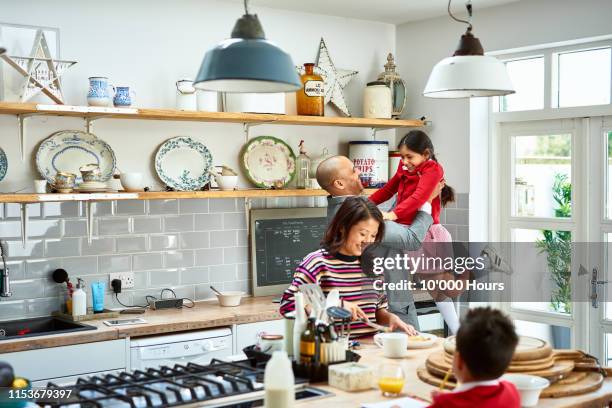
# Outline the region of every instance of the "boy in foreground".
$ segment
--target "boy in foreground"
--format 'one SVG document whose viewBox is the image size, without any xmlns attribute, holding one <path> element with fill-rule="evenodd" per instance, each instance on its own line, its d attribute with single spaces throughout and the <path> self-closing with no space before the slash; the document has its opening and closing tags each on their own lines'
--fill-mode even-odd
<svg viewBox="0 0 612 408">
<path fill-rule="evenodd" d="M 499 378 L 505 371 L 510 363 L 518 342 L 518 338 L 511 320 L 499 311 L 488 308 L 476 308 L 469 311 L 463 320 L 456 336 L 456 348 L 453 361 L 453 372 L 458 381 L 457 387 L 451 392 L 440 393 L 436 391 L 432 392 L 433 403 L 429 408 L 466 408 L 470 407 L 489 408 L 520 408 L 520 397 L 514 385 Z"/>
</svg>

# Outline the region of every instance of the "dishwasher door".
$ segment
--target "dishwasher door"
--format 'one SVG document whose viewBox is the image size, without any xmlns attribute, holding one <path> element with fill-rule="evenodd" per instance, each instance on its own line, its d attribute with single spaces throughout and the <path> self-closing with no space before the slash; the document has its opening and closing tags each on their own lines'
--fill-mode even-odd
<svg viewBox="0 0 612 408">
<path fill-rule="evenodd" d="M 177 364 L 186 364 L 190 362 L 203 365 L 209 364 L 213 358 L 222 359 L 232 354 L 232 334 L 230 328 L 225 328 L 162 336 L 158 336 L 132 340 L 130 346 L 130 356 L 131 370 L 142 370 L 148 368 L 158 368 L 163 365 L 171 367 Z"/>
</svg>

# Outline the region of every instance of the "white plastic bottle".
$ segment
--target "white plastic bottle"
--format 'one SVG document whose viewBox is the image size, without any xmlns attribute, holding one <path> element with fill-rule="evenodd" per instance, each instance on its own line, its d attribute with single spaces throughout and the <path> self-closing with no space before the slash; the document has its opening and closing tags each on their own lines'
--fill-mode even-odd
<svg viewBox="0 0 612 408">
<path fill-rule="evenodd" d="M 86 293 L 83 289 L 84 285 L 83 279 L 79 278 L 77 280 L 76 290 L 73 293 L 72 298 L 73 296 L 72 305 L 72 316 L 74 317 L 86 315 L 87 309 Z"/>
<path fill-rule="evenodd" d="M 274 351 L 272 357 L 266 365 L 264 376 L 264 389 L 265 393 L 264 400 L 264 406 L 267 408 L 291 408 L 295 403 L 295 396 L 294 375 L 292 369 L 291 363 L 285 351 Z"/>
<path fill-rule="evenodd" d="M 300 340 L 302 334 L 306 328 L 307 322 L 307 318 L 306 313 L 304 307 L 304 300 L 303 293 L 298 292 L 294 294 L 295 298 L 295 320 L 293 328 L 293 356 L 294 360 L 299 361 L 300 351 Z"/>
</svg>

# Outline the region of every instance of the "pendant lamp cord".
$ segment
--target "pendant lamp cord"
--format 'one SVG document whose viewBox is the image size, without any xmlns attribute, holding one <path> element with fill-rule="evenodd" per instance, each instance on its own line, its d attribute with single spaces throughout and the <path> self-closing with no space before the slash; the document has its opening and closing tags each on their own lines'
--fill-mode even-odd
<svg viewBox="0 0 612 408">
<path fill-rule="evenodd" d="M 249 14 L 248 5 L 248 0 L 244 0 L 244 4 L 245 14 L 247 15 Z"/>
<path fill-rule="evenodd" d="M 472 31 L 471 17 L 472 19 L 472 7 L 471 0 L 469 0 L 466 4 L 466 8 L 468 12 L 469 18 L 469 20 L 463 20 L 455 17 L 451 12 L 451 1 L 453 0 L 449 0 L 448 3 L 447 10 L 450 17 L 454 20 L 458 22 L 468 24 L 468 31 Z"/>
</svg>

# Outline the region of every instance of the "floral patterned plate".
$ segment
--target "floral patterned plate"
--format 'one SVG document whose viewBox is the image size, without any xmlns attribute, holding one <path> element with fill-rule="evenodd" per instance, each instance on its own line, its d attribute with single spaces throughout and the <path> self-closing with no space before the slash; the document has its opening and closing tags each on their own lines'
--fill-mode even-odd
<svg viewBox="0 0 612 408">
<path fill-rule="evenodd" d="M 3 180 L 7 173 L 8 169 L 8 162 L 7 157 L 3 149 L 1 147 L 0 150 L 0 181 Z"/>
<path fill-rule="evenodd" d="M 209 182 L 210 176 L 209 172 L 212 165 L 212 155 L 205 145 L 189 137 L 180 136 L 168 140 L 161 145 L 156 154 L 155 159 L 155 169 L 160 179 L 168 186 L 179 191 L 194 191 L 200 189 Z"/>
<path fill-rule="evenodd" d="M 296 159 L 294 154 L 290 147 L 284 141 L 274 137 L 268 136 L 260 136 L 252 139 L 243 146 L 241 153 L 241 166 L 249 180 L 258 187 L 266 188 L 277 187 L 284 187 L 294 178 L 296 171 Z"/>
<path fill-rule="evenodd" d="M 116 164 L 116 160 L 114 152 L 106 142 L 92 134 L 77 130 L 64 130 L 53 133 L 41 143 L 36 154 L 36 165 L 39 172 L 49 183 L 53 185 L 56 172 L 61 171 L 76 174 L 76 183 L 80 184 L 82 179 L 79 168 L 86 164 L 95 163 L 100 167 L 101 175 L 101 181 L 108 181 L 113 175 Z"/>
</svg>

